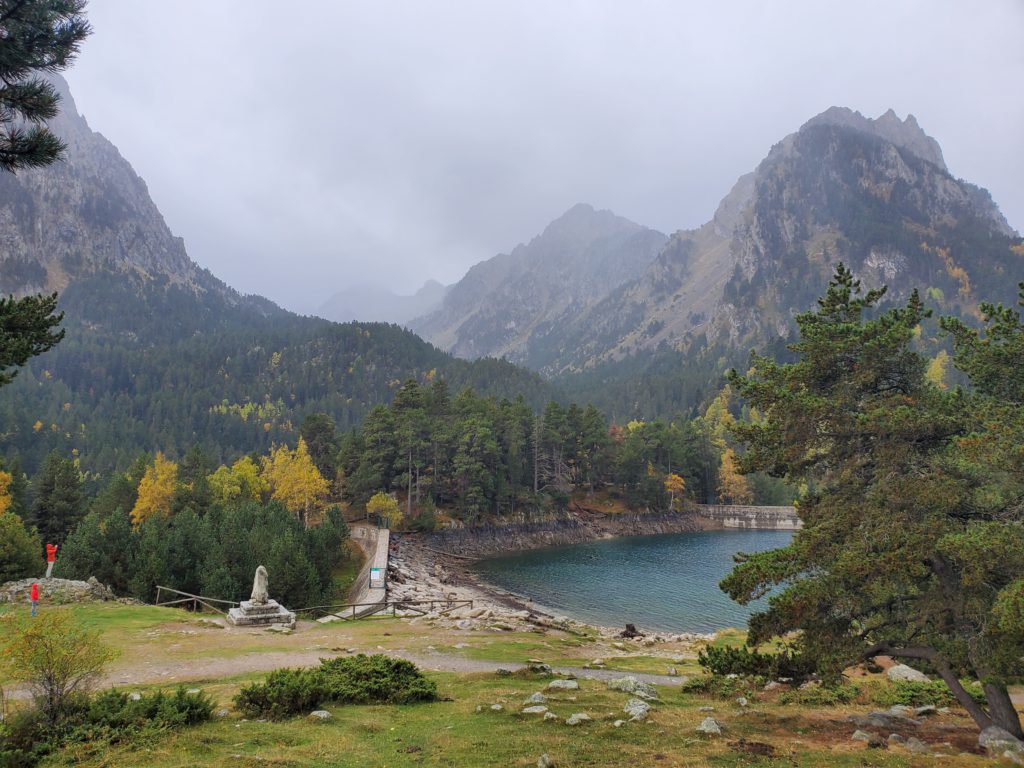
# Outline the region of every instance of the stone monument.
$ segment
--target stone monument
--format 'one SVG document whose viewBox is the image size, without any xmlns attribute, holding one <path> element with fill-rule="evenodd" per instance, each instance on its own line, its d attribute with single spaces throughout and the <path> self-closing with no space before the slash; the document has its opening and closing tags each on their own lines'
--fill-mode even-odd
<svg viewBox="0 0 1024 768">
<path fill-rule="evenodd" d="M 260 565 L 256 571 L 250 600 L 242 601 L 239 607 L 230 609 L 227 619 L 232 625 L 241 626 L 257 626 L 284 625 L 288 627 L 295 627 L 295 614 L 282 606 L 275 600 L 269 598 L 268 587 L 268 573 L 264 566 Z"/>
</svg>

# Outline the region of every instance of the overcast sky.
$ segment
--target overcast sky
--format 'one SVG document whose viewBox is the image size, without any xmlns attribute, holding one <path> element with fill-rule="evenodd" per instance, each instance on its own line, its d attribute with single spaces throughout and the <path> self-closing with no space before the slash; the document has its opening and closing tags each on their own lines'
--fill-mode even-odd
<svg viewBox="0 0 1024 768">
<path fill-rule="evenodd" d="M 452 283 L 474 264 L 529 239 L 576 202 L 588 202 L 667 233 L 704 223 L 738 176 L 754 168 L 776 141 L 831 105 L 843 105 L 875 118 L 891 106 L 901 118 L 911 113 L 941 145 L 952 174 L 988 188 L 1013 227 L 1024 228 L 1024 1 L 888 0 L 877 2 L 725 2 L 565 2 L 257 0 L 90 0 L 88 13 L 95 30 L 68 76 L 80 112 L 130 160 L 192 258 L 244 293 L 260 293 L 296 311 L 311 311 L 345 285 L 378 284 L 409 294 L 430 277 Z"/>
</svg>

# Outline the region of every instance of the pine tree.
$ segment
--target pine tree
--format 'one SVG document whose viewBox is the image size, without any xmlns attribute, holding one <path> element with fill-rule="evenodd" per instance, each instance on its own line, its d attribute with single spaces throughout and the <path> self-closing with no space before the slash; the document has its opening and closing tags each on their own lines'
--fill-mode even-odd
<svg viewBox="0 0 1024 768">
<path fill-rule="evenodd" d="M 870 318 L 885 289 L 862 292 L 849 270 L 840 265 L 817 310 L 796 316 L 801 338 L 791 348 L 798 362 L 782 365 L 755 355 L 751 376 L 729 375 L 734 388 L 764 416 L 761 422 L 737 425 L 734 433 L 747 444 L 741 468 L 766 470 L 777 476 L 815 482 L 799 507 L 803 525 L 786 548 L 739 557 L 740 564 L 721 585 L 733 598 L 745 603 L 781 586 L 770 598 L 768 609 L 751 616 L 749 641 L 753 646 L 769 638 L 799 632 L 799 646 L 823 674 L 835 676 L 851 664 L 881 654 L 926 662 L 937 672 L 981 729 L 995 724 L 1020 737 L 1021 727 L 1005 686 L 1019 674 L 1024 644 L 1024 625 L 1019 608 L 1024 590 L 1024 540 L 1020 474 L 1002 467 L 1020 467 L 1024 421 L 1017 403 L 999 397 L 1014 391 L 1019 363 L 1001 368 L 978 360 L 983 400 L 937 388 L 925 377 L 926 361 L 912 349 L 915 328 L 927 314 L 915 291 L 906 305 Z M 973 700 L 959 680 L 966 675 L 982 681 L 988 709 Z M 971 373 L 974 348 L 966 336 L 958 364 Z M 980 406 L 993 409 L 978 419 Z"/>
<path fill-rule="evenodd" d="M 57 115 L 60 98 L 51 83 L 34 72 L 59 72 L 71 64 L 81 44 L 91 31 L 83 15 L 86 4 L 85 0 L 0 0 L 0 27 L 3 31 L 3 43 L 0 49 L 0 170 L 11 172 L 21 169 L 48 165 L 60 157 L 65 149 L 64 143 L 46 128 L 45 122 Z"/>
<path fill-rule="evenodd" d="M 82 498 L 80 473 L 74 462 L 54 451 L 47 456 L 39 473 L 33 480 L 35 499 L 30 516 L 29 523 L 37 528 L 44 543 L 61 545 L 70 532 L 84 515 L 84 503 Z"/>
<path fill-rule="evenodd" d="M 20 299 L 0 297 L 0 387 L 9 383 L 17 375 L 17 371 L 7 371 L 11 367 L 22 366 L 30 359 L 50 349 L 63 339 L 65 330 L 55 330 L 63 319 L 65 313 L 56 314 L 57 293 L 46 296 L 27 296 Z"/>
</svg>

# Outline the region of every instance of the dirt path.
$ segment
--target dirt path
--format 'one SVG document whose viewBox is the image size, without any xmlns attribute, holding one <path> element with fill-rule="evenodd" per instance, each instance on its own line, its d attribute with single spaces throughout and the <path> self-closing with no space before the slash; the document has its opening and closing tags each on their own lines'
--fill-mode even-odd
<svg viewBox="0 0 1024 768">
<path fill-rule="evenodd" d="M 279 652 L 256 652 L 230 658 L 215 658 L 197 659 L 187 662 L 162 663 L 158 661 L 149 661 L 115 670 L 101 682 L 101 687 L 189 683 L 199 684 L 254 672 L 267 672 L 284 667 L 313 667 L 322 659 L 346 654 L 321 650 L 296 650 Z M 437 652 L 413 653 L 400 650 L 379 650 L 375 652 L 408 660 L 427 670 L 458 673 L 492 673 L 502 669 L 517 671 L 527 667 L 523 664 L 472 659 Z M 683 677 L 571 667 L 557 667 L 553 670 L 560 675 L 571 675 L 581 679 L 609 680 L 629 675 L 647 683 L 677 687 L 687 680 Z M 16 699 L 26 698 L 28 693 L 21 688 L 8 689 L 7 694 Z"/>
</svg>

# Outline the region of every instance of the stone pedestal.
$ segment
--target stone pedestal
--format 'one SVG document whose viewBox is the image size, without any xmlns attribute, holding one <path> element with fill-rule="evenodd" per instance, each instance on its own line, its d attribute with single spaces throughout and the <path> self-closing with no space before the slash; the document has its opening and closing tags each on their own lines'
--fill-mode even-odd
<svg viewBox="0 0 1024 768">
<path fill-rule="evenodd" d="M 228 616 L 229 623 L 236 626 L 267 626 L 275 624 L 282 624 L 293 628 L 295 624 L 295 614 L 282 606 L 275 600 L 269 599 L 265 602 L 258 603 L 252 600 L 242 601 L 239 607 L 230 609 Z"/>
</svg>

